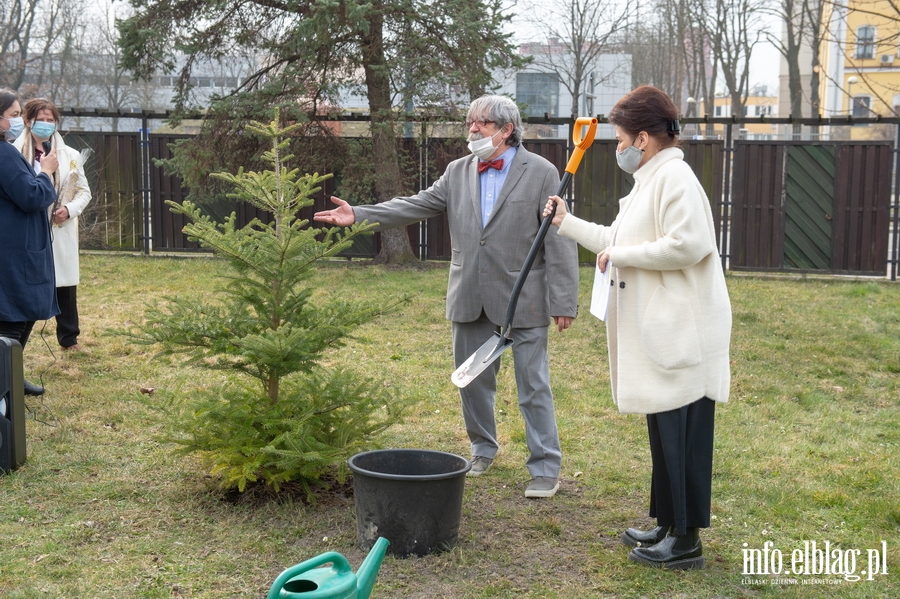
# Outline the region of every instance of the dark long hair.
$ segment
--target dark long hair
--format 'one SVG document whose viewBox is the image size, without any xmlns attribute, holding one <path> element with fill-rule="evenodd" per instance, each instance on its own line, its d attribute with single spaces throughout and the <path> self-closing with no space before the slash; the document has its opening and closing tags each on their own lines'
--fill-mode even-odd
<svg viewBox="0 0 900 599">
<path fill-rule="evenodd" d="M 18 100 L 16 92 L 6 88 L 0 88 L 0 114 L 4 113 L 9 109 L 12 104 Z"/>
<path fill-rule="evenodd" d="M 647 85 L 642 85 L 619 100 L 610 112 L 608 118 L 610 123 L 618 126 L 630 136 L 635 137 L 642 131 L 657 139 L 663 148 L 677 145 L 680 130 L 678 109 L 666 93 L 654 87 Z"/>
</svg>

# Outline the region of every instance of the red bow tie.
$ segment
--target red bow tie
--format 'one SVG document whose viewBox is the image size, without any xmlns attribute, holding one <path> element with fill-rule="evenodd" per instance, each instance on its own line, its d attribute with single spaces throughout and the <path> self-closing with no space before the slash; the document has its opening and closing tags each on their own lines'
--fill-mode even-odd
<svg viewBox="0 0 900 599">
<path fill-rule="evenodd" d="M 481 173 L 485 172 L 488 168 L 494 168 L 498 170 L 502 170 L 504 164 L 504 160 L 502 158 L 491 161 L 480 161 L 478 164 L 478 172 Z"/>
</svg>

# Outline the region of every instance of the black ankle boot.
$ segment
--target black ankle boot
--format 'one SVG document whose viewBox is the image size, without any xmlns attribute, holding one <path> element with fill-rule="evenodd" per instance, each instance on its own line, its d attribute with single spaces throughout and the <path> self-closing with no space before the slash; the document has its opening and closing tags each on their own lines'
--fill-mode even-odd
<svg viewBox="0 0 900 599">
<path fill-rule="evenodd" d="M 700 540 L 698 528 L 688 528 L 685 535 L 677 535 L 673 529 L 659 542 L 649 547 L 636 547 L 629 553 L 629 560 L 655 567 L 684 570 L 693 569 L 701 569 L 706 565 L 702 553 L 702 544 Z"/>
<path fill-rule="evenodd" d="M 651 546 L 664 539 L 670 527 L 658 526 L 650 530 L 646 531 L 634 528 L 629 528 L 619 537 L 623 544 L 629 547 L 644 546 Z"/>
<path fill-rule="evenodd" d="M 43 387 L 32 383 L 24 379 L 24 391 L 25 395 L 36 396 L 43 395 L 45 391 Z"/>
</svg>

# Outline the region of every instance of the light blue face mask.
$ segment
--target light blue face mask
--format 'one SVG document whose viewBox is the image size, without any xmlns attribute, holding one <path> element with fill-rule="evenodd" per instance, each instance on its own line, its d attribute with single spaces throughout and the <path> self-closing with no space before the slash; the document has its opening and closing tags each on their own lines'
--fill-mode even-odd
<svg viewBox="0 0 900 599">
<path fill-rule="evenodd" d="M 13 117 L 7 119 L 9 123 L 9 129 L 5 131 L 6 140 L 11 142 L 18 138 L 24 130 L 24 121 L 22 117 Z"/>
<path fill-rule="evenodd" d="M 56 125 L 53 123 L 41 121 L 37 121 L 32 124 L 31 129 L 32 133 L 39 139 L 48 139 L 52 136 L 56 129 Z"/>
</svg>

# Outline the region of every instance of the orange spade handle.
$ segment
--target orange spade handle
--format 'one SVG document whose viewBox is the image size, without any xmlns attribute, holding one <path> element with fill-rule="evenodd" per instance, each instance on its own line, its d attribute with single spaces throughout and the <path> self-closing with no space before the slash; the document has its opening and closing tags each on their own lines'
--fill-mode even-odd
<svg viewBox="0 0 900 599">
<path fill-rule="evenodd" d="M 575 147 L 565 169 L 565 171 L 573 175 L 576 172 L 584 153 L 593 143 L 598 122 L 597 118 L 589 117 L 580 117 L 576 119 L 573 127 L 572 136 Z M 582 135 L 582 130 L 584 126 L 588 127 L 587 134 Z"/>
</svg>

